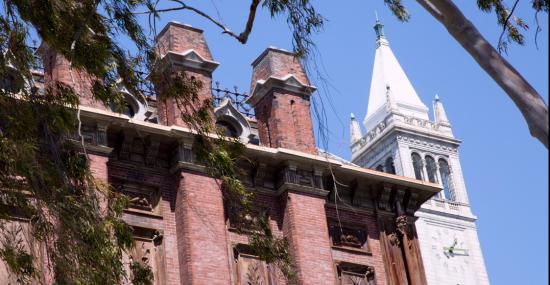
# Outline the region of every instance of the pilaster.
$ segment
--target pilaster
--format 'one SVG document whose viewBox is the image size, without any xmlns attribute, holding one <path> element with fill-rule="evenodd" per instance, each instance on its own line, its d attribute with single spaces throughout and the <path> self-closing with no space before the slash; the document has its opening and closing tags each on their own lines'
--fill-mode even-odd
<svg viewBox="0 0 550 285">
<path fill-rule="evenodd" d="M 227 241 L 222 192 L 220 188 L 221 182 L 204 174 L 182 169 L 175 174 L 177 181 L 176 185 L 177 191 L 175 204 L 177 243 L 177 247 L 181 279 L 183 284 L 190 285 L 215 284 L 224 285 L 231 284 L 231 275 L 229 265 L 229 257 L 226 253 L 228 248 Z"/>
<path fill-rule="evenodd" d="M 328 231 L 327 219 L 325 207 L 328 191 L 323 189 L 322 176 L 323 169 L 315 169 L 311 171 L 302 170 L 294 162 L 287 162 L 287 166 L 281 170 L 279 192 L 283 201 L 284 209 L 283 232 L 289 242 L 289 251 L 295 266 L 297 284 L 307 285 L 312 284 L 334 284 L 336 277 Z"/>
</svg>

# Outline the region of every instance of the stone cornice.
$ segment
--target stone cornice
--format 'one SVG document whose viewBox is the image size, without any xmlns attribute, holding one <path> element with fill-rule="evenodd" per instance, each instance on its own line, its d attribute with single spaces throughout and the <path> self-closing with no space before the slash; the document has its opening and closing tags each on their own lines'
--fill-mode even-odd
<svg viewBox="0 0 550 285">
<path fill-rule="evenodd" d="M 218 67 L 219 63 L 217 62 L 206 59 L 193 49 L 190 49 L 182 53 L 175 52 L 173 51 L 169 51 L 160 59 L 161 63 L 171 63 L 189 68 L 201 70 L 211 73 Z"/>
<path fill-rule="evenodd" d="M 303 95 L 309 96 L 317 89 L 314 86 L 302 83 L 297 77 L 292 74 L 290 74 L 282 78 L 270 76 L 267 80 L 258 80 L 251 93 L 251 95 L 246 101 L 249 105 L 254 106 L 267 94 L 274 89 L 280 89 Z"/>
<path fill-rule="evenodd" d="M 279 195 L 285 192 L 293 192 L 300 193 L 312 196 L 325 197 L 329 194 L 329 191 L 322 189 L 301 185 L 289 183 L 284 183 L 276 190 L 276 194 Z"/>
<path fill-rule="evenodd" d="M 292 165 L 298 169 L 310 171 L 314 173 L 319 173 L 323 171 L 328 171 L 329 166 L 340 179 L 357 179 L 359 184 L 364 183 L 389 183 L 400 187 L 404 187 L 415 193 L 418 193 L 418 200 L 420 204 L 425 201 L 441 190 L 439 185 L 414 179 L 363 168 L 358 166 L 348 164 L 328 157 L 282 148 L 272 148 L 250 144 L 246 144 L 245 151 L 246 155 L 256 160 L 265 162 L 273 166 L 280 167 L 286 165 Z M 167 138 L 171 138 L 175 141 L 193 141 L 194 136 L 194 132 L 188 128 L 176 126 L 166 126 L 147 122 L 132 120 L 126 116 L 108 111 L 84 106 L 80 107 L 82 119 L 88 121 L 92 120 L 104 122 L 123 128 L 128 128 L 137 130 L 143 134 L 162 136 Z M 194 161 L 189 161 L 185 164 L 177 163 L 176 168 L 202 172 L 204 169 L 199 166 L 193 165 Z"/>
<path fill-rule="evenodd" d="M 193 27 L 187 24 L 180 23 L 176 21 L 171 21 L 169 22 L 168 22 L 158 35 L 154 37 L 155 41 L 156 41 L 166 33 L 170 27 L 170 26 L 174 26 L 192 31 L 202 34 L 203 32 L 203 30 L 198 28 Z"/>
<path fill-rule="evenodd" d="M 413 130 L 407 125 L 400 122 L 393 122 L 389 124 L 382 122 L 377 127 L 377 129 L 368 133 L 362 138 L 352 144 L 352 162 L 356 161 L 361 158 L 367 149 L 373 149 L 387 137 L 394 134 L 402 134 L 401 139 L 406 140 L 422 145 L 421 140 L 415 139 L 407 139 L 413 136 L 424 138 L 423 143 L 427 140 L 435 141 L 439 141 L 442 143 L 432 143 L 432 144 L 441 146 L 442 150 L 444 144 L 449 144 L 454 147 L 450 147 L 444 146 L 451 152 L 456 152 L 461 142 L 461 141 L 452 137 L 425 129 L 420 127 Z"/>
<path fill-rule="evenodd" d="M 85 143 L 84 147 L 87 153 L 103 156 L 109 156 L 113 150 L 113 148 L 105 146 L 89 144 Z M 69 140 L 76 148 L 78 151 L 82 150 L 83 146 L 81 142 L 79 141 L 73 140 Z"/>
<path fill-rule="evenodd" d="M 438 216 L 441 220 L 441 217 L 450 218 L 473 223 L 477 221 L 477 217 L 473 215 L 468 215 L 468 216 L 440 211 L 429 209 L 422 207 L 420 208 L 419 208 L 415 215 L 418 217 L 422 217 L 427 219 L 436 220 Z M 455 224 L 444 220 L 440 224 Z"/>
<path fill-rule="evenodd" d="M 293 52 L 283 49 L 270 46 L 261 53 L 251 64 L 254 68 L 270 51 L 275 52 L 281 53 L 292 56 L 296 56 L 295 55 Z"/>
</svg>

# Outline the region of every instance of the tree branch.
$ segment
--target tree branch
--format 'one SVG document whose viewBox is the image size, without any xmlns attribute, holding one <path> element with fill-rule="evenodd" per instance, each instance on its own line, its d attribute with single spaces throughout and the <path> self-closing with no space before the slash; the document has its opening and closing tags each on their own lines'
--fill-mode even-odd
<svg viewBox="0 0 550 285">
<path fill-rule="evenodd" d="M 480 33 L 474 25 L 466 18 L 455 4 L 450 0 L 417 0 L 424 8 L 434 16 L 463 47 L 506 93 L 513 101 L 519 109 L 523 116 L 529 128 L 531 135 L 536 138 L 547 148 L 549 139 L 548 108 L 544 100 L 538 93 L 522 76 L 513 66 L 508 63 Z M 434 15 L 435 11 L 439 11 L 439 14 Z"/>
<path fill-rule="evenodd" d="M 245 29 L 239 36 L 239 41 L 244 44 L 247 42 L 248 37 L 252 30 L 253 25 L 255 18 L 257 7 L 259 4 L 260 0 L 252 0 L 250 7 L 249 17 L 248 18 Z"/>
<path fill-rule="evenodd" d="M 250 33 L 251 33 L 255 18 L 255 16 L 260 0 L 252 0 L 249 16 L 244 31 L 238 35 L 234 33 L 231 29 L 206 13 L 194 7 L 187 5 L 183 1 L 179 0 L 170 0 L 177 3 L 181 6 L 163 9 L 146 11 L 138 12 L 133 12 L 133 14 L 148 14 L 170 12 L 174 11 L 187 10 L 191 11 L 195 13 L 208 20 L 223 30 L 222 34 L 223 33 L 228 35 L 236 39 L 243 44 L 246 43 Z"/>
<path fill-rule="evenodd" d="M 440 11 L 435 7 L 433 5 L 429 0 L 417 0 L 418 3 L 424 8 L 435 18 L 439 21 L 442 21 L 442 17 L 443 17 Z"/>
</svg>

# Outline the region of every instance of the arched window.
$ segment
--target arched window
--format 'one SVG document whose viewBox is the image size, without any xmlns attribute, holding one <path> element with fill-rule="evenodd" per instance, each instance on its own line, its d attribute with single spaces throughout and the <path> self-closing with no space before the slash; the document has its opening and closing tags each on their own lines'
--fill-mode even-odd
<svg viewBox="0 0 550 285">
<path fill-rule="evenodd" d="M 396 174 L 395 168 L 393 160 L 393 159 L 391 156 L 387 158 L 385 162 L 385 168 L 386 172 L 392 174 Z"/>
<path fill-rule="evenodd" d="M 413 165 L 415 176 L 415 178 L 419 180 L 423 180 L 423 173 L 422 175 L 423 169 L 423 165 L 422 160 L 419 154 L 413 152 L 411 156 Z"/>
<path fill-rule="evenodd" d="M 216 122 L 216 127 L 221 130 L 224 135 L 228 137 L 238 138 L 239 137 L 239 133 L 237 129 L 231 123 L 221 120 Z"/>
<path fill-rule="evenodd" d="M 425 158 L 427 174 L 428 176 L 428 181 L 434 183 L 438 182 L 437 181 L 437 177 L 436 170 L 437 172 L 436 164 L 435 160 L 430 156 L 426 156 Z"/>
<path fill-rule="evenodd" d="M 127 103 L 122 103 L 119 105 L 113 102 L 111 102 L 109 106 L 112 112 L 120 113 L 126 115 L 131 118 L 134 117 L 135 113 L 135 111 L 131 104 Z"/>
<path fill-rule="evenodd" d="M 376 168 L 377 172 L 378 171 L 384 172 L 384 168 L 383 165 L 378 165 Z"/>
<path fill-rule="evenodd" d="M 455 200 L 455 199 L 452 187 L 452 179 L 450 171 L 450 168 L 446 160 L 442 159 L 439 159 L 438 164 L 439 162 L 440 177 L 441 175 L 442 185 L 443 185 L 445 198 L 448 200 Z"/>
</svg>

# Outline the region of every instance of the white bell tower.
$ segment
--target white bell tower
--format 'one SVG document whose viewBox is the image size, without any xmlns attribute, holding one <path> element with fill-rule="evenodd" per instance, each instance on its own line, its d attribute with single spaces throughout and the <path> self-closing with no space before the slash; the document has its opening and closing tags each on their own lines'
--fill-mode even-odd
<svg viewBox="0 0 550 285">
<path fill-rule="evenodd" d="M 442 103 L 437 94 L 433 102 L 433 120 L 430 119 L 428 108 L 420 99 L 393 53 L 383 32 L 383 26 L 378 19 L 374 27 L 376 34 L 376 49 L 367 112 L 363 122 L 366 132 L 363 136 L 359 124 L 353 115 L 351 119 L 351 140 L 352 162 L 364 167 L 439 184 L 444 188 L 442 192 L 426 202 L 417 213 L 416 225 L 424 264 L 429 285 L 459 284 L 464 285 L 485 285 L 489 283 L 475 224 L 477 217 L 472 214 L 463 177 L 458 150 L 461 141 L 454 137 L 451 126 Z"/>
</svg>

